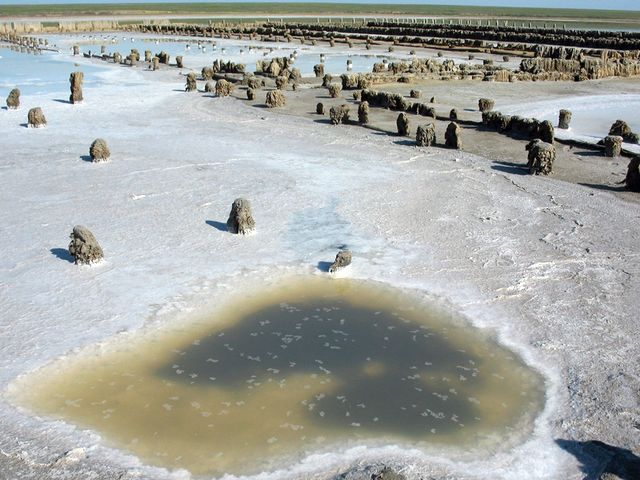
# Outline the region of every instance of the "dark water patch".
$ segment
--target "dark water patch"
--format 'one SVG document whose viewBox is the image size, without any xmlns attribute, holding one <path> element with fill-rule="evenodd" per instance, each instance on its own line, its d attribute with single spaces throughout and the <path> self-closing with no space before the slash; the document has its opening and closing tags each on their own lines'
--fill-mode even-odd
<svg viewBox="0 0 640 480">
<path fill-rule="evenodd" d="M 456 348 L 446 338 L 423 325 L 410 321 L 395 311 L 378 310 L 352 305 L 344 298 L 320 298 L 303 303 L 284 303 L 266 307 L 247 316 L 231 328 L 208 335 L 175 356 L 157 371 L 162 378 L 191 385 L 197 384 L 208 386 L 212 384 L 237 391 L 249 391 L 266 382 L 275 382 L 286 388 L 287 378 L 293 375 L 315 376 L 327 385 L 326 392 L 305 398 L 307 405 L 312 405 L 305 417 L 309 421 L 346 429 L 356 426 L 368 430 L 418 437 L 432 430 L 452 430 L 472 421 L 480 415 L 478 408 L 466 398 L 451 394 L 449 386 L 442 378 L 443 372 L 454 377 L 465 372 L 467 385 L 472 389 L 481 382 L 477 366 L 482 360 Z"/>
</svg>

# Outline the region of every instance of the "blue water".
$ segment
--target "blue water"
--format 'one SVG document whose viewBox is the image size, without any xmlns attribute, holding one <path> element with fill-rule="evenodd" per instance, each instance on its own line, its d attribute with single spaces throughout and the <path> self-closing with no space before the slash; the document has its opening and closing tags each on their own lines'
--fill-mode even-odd
<svg viewBox="0 0 640 480">
<path fill-rule="evenodd" d="M 59 53 L 51 52 L 45 52 L 38 54 L 21 53 L 6 47 L 0 47 L 0 92 L 4 98 L 12 88 L 18 87 L 22 94 L 69 93 L 69 75 L 75 71 L 82 71 L 84 75 L 84 86 L 101 85 L 104 81 L 98 74 L 105 71 L 105 67 L 101 67 L 83 64 L 76 65 L 70 61 L 64 61 Z"/>
<path fill-rule="evenodd" d="M 135 47 L 143 60 L 145 50 L 150 50 L 153 55 L 165 50 L 170 56 L 170 63 L 175 65 L 175 57 L 182 54 L 186 72 L 191 69 L 199 73 L 204 66 L 210 66 L 214 60 L 230 61 L 246 64 L 246 72 L 254 72 L 258 60 L 296 55 L 293 67 L 298 68 L 303 76 L 313 76 L 313 66 L 321 62 L 321 53 L 324 54 L 325 72 L 336 76 L 346 72 L 371 72 L 373 64 L 386 59 L 391 62 L 410 58 L 408 54 L 397 53 L 391 56 L 381 46 L 365 53 L 361 50 L 353 55 L 345 45 L 336 47 L 301 45 L 297 42 L 273 44 L 233 40 L 181 38 L 157 37 L 136 35 L 132 36 L 97 33 L 78 35 L 52 35 L 44 36 L 55 51 L 45 51 L 35 54 L 25 50 L 12 50 L 8 45 L 0 46 L 0 97 L 6 96 L 11 89 L 18 87 L 24 95 L 47 94 L 69 94 L 69 75 L 74 71 L 84 71 L 84 86 L 89 87 L 106 85 L 114 82 L 130 84 L 136 84 L 143 81 L 136 73 L 145 68 L 144 62 L 136 69 L 122 69 L 120 73 L 127 71 L 131 75 L 110 75 L 116 72 L 116 65 L 99 62 L 90 62 L 82 56 L 75 57 L 71 55 L 73 45 L 79 45 L 82 53 L 100 54 L 103 46 L 107 54 L 120 53 L 124 59 Z M 346 67 L 349 59 L 352 63 L 351 71 Z"/>
<path fill-rule="evenodd" d="M 100 54 L 103 45 L 107 54 L 118 52 L 125 58 L 133 48 L 138 50 L 143 60 L 145 50 L 150 50 L 153 55 L 164 51 L 170 55 L 170 62 L 174 64 L 176 55 L 182 55 L 185 67 L 199 72 L 204 66 L 210 66 L 214 60 L 231 61 L 245 64 L 247 73 L 255 71 L 257 60 L 287 56 L 297 52 L 297 57 L 293 66 L 299 69 L 303 76 L 313 76 L 313 65 L 321 63 L 320 52 L 325 54 L 325 73 L 340 74 L 347 72 L 347 61 L 352 60 L 352 72 L 371 72 L 373 64 L 386 58 L 390 61 L 410 58 L 406 55 L 398 54 L 391 56 L 381 47 L 366 54 L 350 54 L 346 46 L 341 46 L 336 48 L 303 46 L 297 42 L 273 44 L 235 40 L 192 38 L 183 37 L 178 39 L 174 37 L 169 41 L 163 41 L 168 37 L 139 36 L 141 35 L 128 36 L 98 33 L 92 35 L 60 36 L 52 35 L 47 37 L 51 45 L 57 45 L 62 51 L 70 52 L 72 44 L 77 42 L 83 53 Z M 197 47 L 200 41 L 202 48 Z"/>
</svg>

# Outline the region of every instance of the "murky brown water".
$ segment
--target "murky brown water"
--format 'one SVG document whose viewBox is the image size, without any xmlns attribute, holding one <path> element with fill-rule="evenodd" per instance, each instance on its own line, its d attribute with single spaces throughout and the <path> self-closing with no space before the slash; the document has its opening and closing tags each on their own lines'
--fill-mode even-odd
<svg viewBox="0 0 640 480">
<path fill-rule="evenodd" d="M 19 381 L 16 399 L 36 411 L 97 430 L 113 445 L 127 449 L 150 463 L 170 467 L 183 467 L 194 473 L 253 473 L 317 450 L 345 444 L 392 442 L 417 446 L 437 443 L 471 448 L 503 441 L 516 429 L 527 429 L 544 400 L 542 379 L 511 352 L 495 343 L 479 330 L 463 325 L 450 315 L 427 307 L 409 295 L 370 283 L 312 278 L 304 279 L 219 310 L 188 327 L 174 329 L 107 346 L 97 353 L 89 351 L 70 359 L 59 361 Z"/>
</svg>

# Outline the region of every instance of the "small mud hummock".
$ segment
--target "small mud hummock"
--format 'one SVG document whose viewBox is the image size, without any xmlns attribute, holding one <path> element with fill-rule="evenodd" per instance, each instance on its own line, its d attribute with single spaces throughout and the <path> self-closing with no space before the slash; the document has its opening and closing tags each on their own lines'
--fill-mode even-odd
<svg viewBox="0 0 640 480">
<path fill-rule="evenodd" d="M 227 228 L 230 233 L 246 235 L 255 230 L 255 222 L 253 218 L 250 203 L 247 199 L 242 198 L 238 198 L 233 202 L 227 223 Z"/>
<path fill-rule="evenodd" d="M 347 124 L 349 121 L 350 109 L 347 104 L 343 104 L 339 106 L 335 106 L 331 107 L 329 114 L 331 123 L 334 125 L 343 124 Z"/>
<path fill-rule="evenodd" d="M 532 175 L 549 175 L 552 171 L 553 163 L 556 157 L 556 148 L 551 144 L 538 139 L 534 139 L 525 147 L 528 152 L 528 161 L 527 165 Z"/>
<path fill-rule="evenodd" d="M 608 157 L 616 157 L 620 156 L 622 147 L 623 140 L 623 136 L 613 135 L 607 135 L 602 141 L 605 150 L 604 155 Z"/>
<path fill-rule="evenodd" d="M 47 122 L 46 118 L 43 113 L 41 107 L 34 107 L 29 110 L 28 115 L 28 126 L 32 128 L 42 128 L 46 126 Z"/>
<path fill-rule="evenodd" d="M 266 97 L 265 101 L 266 105 L 270 108 L 283 107 L 286 102 L 286 98 L 282 91 L 276 89 L 266 93 Z"/>
<path fill-rule="evenodd" d="M 559 117 L 558 128 L 563 129 L 568 129 L 570 128 L 570 124 L 572 117 L 572 112 L 568 110 L 564 109 L 562 109 L 559 113 Z"/>
<path fill-rule="evenodd" d="M 288 78 L 285 76 L 277 76 L 275 80 L 276 88 L 279 90 L 286 90 L 287 87 L 289 82 L 288 83 Z"/>
<path fill-rule="evenodd" d="M 369 122 L 369 104 L 367 101 L 363 101 L 359 104 L 358 109 L 358 120 L 360 124 L 368 124 Z"/>
<path fill-rule="evenodd" d="M 631 129 L 625 121 L 621 120 L 616 120 L 610 129 L 609 134 L 615 136 L 625 137 L 632 133 Z"/>
<path fill-rule="evenodd" d="M 449 148 L 456 149 L 462 149 L 461 129 L 459 125 L 455 122 L 451 122 L 448 126 L 445 133 L 445 146 Z"/>
<path fill-rule="evenodd" d="M 539 124 L 538 133 L 539 137 L 542 141 L 550 144 L 554 144 L 555 134 L 554 128 L 550 121 L 546 120 Z"/>
<path fill-rule="evenodd" d="M 624 142 L 636 144 L 640 143 L 640 135 L 636 133 L 632 132 L 631 128 L 625 121 L 621 120 L 617 120 L 610 129 L 609 134 L 611 136 L 618 136 L 622 137 Z"/>
<path fill-rule="evenodd" d="M 251 76 L 247 78 L 247 87 L 254 90 L 260 90 L 264 85 L 264 84 L 263 80 L 259 78 L 254 76 Z"/>
<path fill-rule="evenodd" d="M 406 113 L 403 112 L 398 115 L 396 122 L 398 135 L 403 136 L 408 136 L 410 131 L 410 124 L 409 119 Z"/>
<path fill-rule="evenodd" d="M 70 74 L 70 95 L 69 100 L 72 104 L 79 103 L 83 101 L 83 97 L 82 86 L 84 74 L 78 71 Z"/>
<path fill-rule="evenodd" d="M 19 108 L 20 104 L 20 90 L 17 88 L 13 88 L 10 92 L 6 100 L 6 104 L 8 109 L 15 109 Z"/>
<path fill-rule="evenodd" d="M 93 141 L 90 147 L 90 157 L 93 163 L 97 163 L 107 161 L 110 159 L 110 151 L 108 147 L 107 143 L 103 138 L 98 138 Z"/>
<path fill-rule="evenodd" d="M 435 144 L 436 140 L 435 123 L 430 123 L 430 124 L 418 126 L 416 134 L 416 146 L 431 146 Z"/>
<path fill-rule="evenodd" d="M 329 270 L 330 273 L 334 273 L 338 270 L 343 268 L 351 264 L 352 259 L 352 255 L 351 251 L 347 250 L 341 250 L 336 256 L 335 261 L 330 265 Z"/>
<path fill-rule="evenodd" d="M 84 226 L 78 225 L 74 227 L 70 236 L 71 240 L 68 248 L 70 253 L 74 258 L 76 264 L 85 264 L 87 265 L 98 262 L 103 259 L 103 251 L 92 232 Z"/>
<path fill-rule="evenodd" d="M 196 75 L 194 72 L 190 72 L 186 77 L 186 82 L 185 91 L 188 92 L 193 92 L 197 91 L 197 84 Z"/>
<path fill-rule="evenodd" d="M 495 105 L 495 101 L 491 99 L 485 98 L 480 98 L 478 102 L 478 108 L 481 113 L 484 113 L 493 110 Z"/>
<path fill-rule="evenodd" d="M 627 189 L 634 192 L 640 192 L 640 156 L 635 156 L 637 157 L 632 158 L 628 166 L 626 178 L 625 178 L 624 182 Z"/>
<path fill-rule="evenodd" d="M 223 79 L 221 79 L 216 82 L 215 91 L 215 95 L 219 97 L 223 97 L 231 95 L 235 87 L 233 83 Z"/>
</svg>

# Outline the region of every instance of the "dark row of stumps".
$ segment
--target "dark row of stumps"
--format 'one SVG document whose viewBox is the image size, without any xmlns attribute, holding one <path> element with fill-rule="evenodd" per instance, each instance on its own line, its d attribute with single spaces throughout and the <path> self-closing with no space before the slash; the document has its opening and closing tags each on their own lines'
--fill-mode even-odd
<svg viewBox="0 0 640 480">
<path fill-rule="evenodd" d="M 527 154 L 527 167 L 532 175 L 546 175 L 551 174 L 556 157 L 555 140 L 555 130 L 551 122 L 516 116 L 508 116 L 494 110 L 495 103 L 492 99 L 482 98 L 478 102 L 478 109 L 482 114 L 482 123 L 485 128 L 518 138 L 528 139 L 529 143 L 525 147 Z M 379 92 L 365 89 L 354 93 L 354 99 L 359 100 L 357 122 L 350 120 L 350 108 L 347 103 L 331 107 L 329 111 L 330 124 L 369 124 L 370 105 L 393 110 L 401 110 L 396 120 L 397 134 L 401 136 L 408 136 L 410 131 L 410 121 L 406 111 L 436 119 L 435 108 L 422 103 L 412 103 L 399 93 Z M 619 157 L 622 152 L 622 142 L 638 143 L 639 136 L 631 130 L 626 122 L 618 119 L 612 126 L 608 135 L 600 143 L 604 148 L 604 155 L 608 157 Z M 462 150 L 461 128 L 457 121 L 457 109 L 452 109 L 449 115 L 450 122 L 446 129 L 444 147 Z M 626 177 L 623 181 L 628 190 L 640 192 L 640 157 L 635 156 L 630 161 Z M 427 147 L 436 145 L 435 123 L 417 126 L 416 135 L 416 146 Z M 572 118 L 572 112 L 562 109 L 559 114 L 558 128 L 568 129 Z M 316 106 L 316 113 L 322 115 L 326 114 L 324 104 L 320 102 Z M 412 90 L 410 94 L 411 98 L 420 98 L 421 92 Z M 435 98 L 431 98 L 431 103 L 435 103 Z M 331 94 L 332 99 L 339 96 Z M 331 92 L 331 83 L 327 88 Z"/>
</svg>

